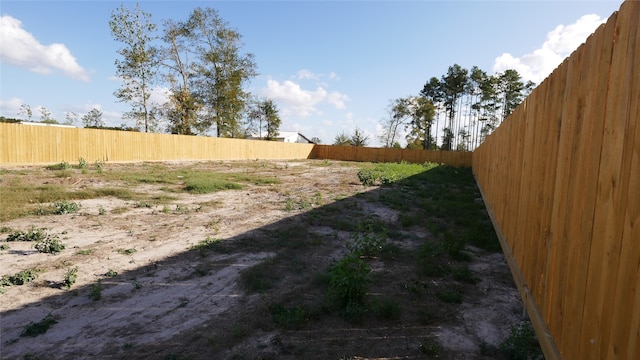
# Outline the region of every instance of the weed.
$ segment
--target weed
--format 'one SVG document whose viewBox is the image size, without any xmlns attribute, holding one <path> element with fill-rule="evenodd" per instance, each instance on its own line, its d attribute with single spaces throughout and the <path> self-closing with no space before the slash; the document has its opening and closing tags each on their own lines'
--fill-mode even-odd
<svg viewBox="0 0 640 360">
<path fill-rule="evenodd" d="M 101 215 L 105 215 L 107 213 L 105 209 L 101 206 L 100 206 L 98 210 L 98 214 Z"/>
<path fill-rule="evenodd" d="M 0 250 L 6 250 L 10 249 L 9 245 L 5 244 L 0 244 Z"/>
<path fill-rule="evenodd" d="M 99 301 L 102 297 L 102 280 L 98 279 L 96 283 L 92 284 L 90 284 L 89 298 L 94 301 Z"/>
<path fill-rule="evenodd" d="M 500 346 L 499 349 L 506 359 L 515 360 L 540 359 L 543 358 L 541 350 L 533 329 L 529 323 L 526 323 L 512 328 L 510 335 Z"/>
<path fill-rule="evenodd" d="M 0 233 L 8 233 L 12 231 L 13 230 L 9 227 L 5 226 L 1 226 L 0 229 Z"/>
<path fill-rule="evenodd" d="M 94 252 L 92 251 L 94 250 L 88 249 L 77 250 L 76 254 L 81 255 L 90 255 Z"/>
<path fill-rule="evenodd" d="M 438 357 L 440 352 L 440 345 L 436 342 L 432 340 L 429 340 L 425 343 L 421 343 L 419 346 L 420 351 L 429 357 Z"/>
<path fill-rule="evenodd" d="M 117 252 L 124 255 L 131 255 L 137 252 L 138 251 L 134 248 L 125 249 L 119 248 L 121 249 L 117 249 Z"/>
<path fill-rule="evenodd" d="M 78 167 L 81 169 L 87 169 L 88 167 L 88 163 L 84 158 L 80 157 L 78 161 Z"/>
<path fill-rule="evenodd" d="M 460 290 L 458 289 L 447 289 L 440 291 L 435 294 L 437 298 L 446 303 L 461 304 L 462 302 L 462 294 Z"/>
<path fill-rule="evenodd" d="M 70 289 L 72 285 L 76 282 L 77 278 L 78 268 L 76 267 L 68 269 L 64 277 L 63 282 L 62 284 L 68 289 Z"/>
<path fill-rule="evenodd" d="M 63 162 L 53 165 L 49 165 L 45 167 L 48 170 L 63 170 L 70 169 L 71 167 L 71 166 L 68 162 L 64 161 Z"/>
<path fill-rule="evenodd" d="M 14 275 L 5 275 L 1 278 L 0 283 L 1 286 L 19 285 L 23 285 L 27 283 L 31 282 L 37 279 L 41 270 L 34 268 L 23 270 L 19 272 Z"/>
<path fill-rule="evenodd" d="M 137 290 L 142 288 L 142 284 L 136 279 L 133 279 L 132 282 L 132 284 L 134 288 L 134 290 Z"/>
<path fill-rule="evenodd" d="M 115 271 L 111 269 L 107 271 L 104 275 L 105 277 L 112 278 L 118 275 L 119 274 Z"/>
<path fill-rule="evenodd" d="M 370 280 L 369 275 L 371 270 L 367 264 L 362 260 L 353 256 L 342 258 L 329 272 L 330 278 L 328 292 L 329 296 L 338 307 L 345 318 L 352 320 L 358 320 L 366 311 L 366 307 L 365 298 Z"/>
<path fill-rule="evenodd" d="M 253 266 L 243 271 L 240 275 L 240 281 L 244 288 L 251 292 L 257 292 L 261 293 L 271 288 L 275 280 L 276 279 L 269 275 L 273 275 L 273 271 L 269 271 L 268 267 L 272 264 L 269 261 Z"/>
<path fill-rule="evenodd" d="M 170 211 L 170 209 L 168 205 L 163 205 L 162 212 L 166 214 L 168 214 Z"/>
<path fill-rule="evenodd" d="M 310 316 L 309 312 L 305 308 L 300 305 L 290 308 L 280 304 L 274 304 L 270 306 L 270 310 L 272 318 L 277 327 L 287 330 L 294 330 L 302 328 L 309 320 Z"/>
<path fill-rule="evenodd" d="M 191 248 L 199 251 L 200 256 L 205 256 L 207 251 L 211 250 L 221 252 L 227 252 L 227 250 L 221 242 L 221 240 L 209 237 L 201 241 L 196 245 Z"/>
<path fill-rule="evenodd" d="M 370 224 L 359 225 L 357 231 L 351 235 L 351 241 L 346 244 L 347 248 L 355 257 L 369 257 L 371 258 L 380 256 L 387 242 L 386 232 L 384 229 L 380 232 L 375 232 L 373 225 L 369 223 Z"/>
<path fill-rule="evenodd" d="M 135 208 L 152 208 L 153 206 L 152 204 L 145 201 L 141 201 L 134 205 Z"/>
<path fill-rule="evenodd" d="M 444 234 L 444 238 L 443 245 L 445 249 L 449 255 L 452 259 L 457 260 L 470 261 L 470 255 L 463 251 L 466 244 L 462 238 L 454 236 L 451 231 L 446 231 Z"/>
<path fill-rule="evenodd" d="M 44 240 L 47 236 L 43 228 L 38 229 L 31 227 L 27 232 L 16 231 L 12 232 L 6 239 L 7 242 L 18 241 L 33 242 L 37 241 Z"/>
<path fill-rule="evenodd" d="M 389 298 L 385 298 L 373 302 L 373 312 L 380 318 L 387 320 L 396 320 L 400 318 L 401 312 L 401 308 L 399 304 L 396 300 Z"/>
<path fill-rule="evenodd" d="M 471 284 L 476 284 L 479 280 L 477 277 L 476 278 L 466 265 L 465 267 L 461 267 L 455 268 L 452 269 L 452 274 L 454 279 L 460 281 Z"/>
<path fill-rule="evenodd" d="M 23 331 L 20 336 L 23 337 L 27 336 L 34 337 L 43 334 L 52 326 L 57 323 L 52 314 L 50 313 L 45 316 L 42 320 L 36 323 L 32 322 L 27 325 Z"/>
<path fill-rule="evenodd" d="M 96 167 L 97 172 L 101 174 L 103 171 L 104 163 L 102 161 L 98 160 L 97 159 L 94 163 L 95 169 Z"/>
<path fill-rule="evenodd" d="M 37 241 L 34 245 L 35 249 L 42 253 L 57 254 L 61 252 L 61 251 L 65 249 L 66 245 L 61 242 L 57 236 L 53 235 L 54 236 L 48 235 L 45 239 Z"/>
<path fill-rule="evenodd" d="M 64 201 L 56 201 L 54 204 L 54 214 L 59 215 L 77 212 L 80 208 L 80 204 L 74 202 Z"/>
</svg>

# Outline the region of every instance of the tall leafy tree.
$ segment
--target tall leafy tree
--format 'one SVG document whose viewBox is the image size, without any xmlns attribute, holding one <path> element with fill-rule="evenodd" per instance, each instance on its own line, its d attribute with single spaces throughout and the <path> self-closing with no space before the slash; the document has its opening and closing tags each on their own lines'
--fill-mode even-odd
<svg viewBox="0 0 640 360">
<path fill-rule="evenodd" d="M 191 14 L 185 26 L 190 48 L 194 51 L 197 62 L 193 64 L 194 68 L 193 79 L 193 90 L 203 106 L 204 116 L 196 125 L 202 132 L 214 128 L 218 137 L 235 137 L 241 134 L 240 122 L 250 94 L 243 89 L 243 85 L 251 78 L 257 75 L 255 62 L 253 54 L 241 54 L 241 35 L 223 20 L 215 9 L 207 8 L 196 8 Z"/>
<path fill-rule="evenodd" d="M 194 57 L 190 52 L 189 40 L 190 36 L 189 30 L 184 22 L 176 22 L 169 20 L 164 23 L 164 30 L 162 39 L 165 44 L 162 50 L 162 64 L 165 70 L 163 78 L 169 83 L 171 92 L 168 103 L 166 104 L 164 113 L 169 123 L 169 132 L 177 134 L 191 135 L 196 132 L 195 126 L 197 121 L 198 111 L 202 108 L 202 104 L 192 91 L 190 80 L 194 75 L 193 65 L 190 59 Z"/>
<path fill-rule="evenodd" d="M 132 11 L 123 5 L 116 10 L 112 11 L 109 23 L 112 35 L 115 40 L 125 45 L 117 51 L 121 58 L 115 61 L 117 76 L 122 79 L 122 86 L 113 94 L 122 102 L 130 103 L 132 109 L 124 116 L 135 120 L 137 125 L 142 126 L 147 133 L 153 125 L 154 116 L 152 112 L 152 106 L 149 101 L 153 83 L 157 73 L 158 51 L 152 44 L 156 37 L 155 32 L 156 26 L 152 21 L 151 14 L 141 10 L 138 3 Z"/>
<path fill-rule="evenodd" d="M 96 108 L 93 108 L 93 109 L 83 116 L 82 117 L 82 122 L 85 127 L 103 127 L 105 124 L 103 120 L 102 121 L 103 112 Z"/>
<path fill-rule="evenodd" d="M 400 130 L 407 125 L 410 115 L 409 107 L 407 98 L 399 98 L 391 101 L 389 107 L 389 113 L 388 118 L 382 120 L 381 123 L 382 128 L 379 137 L 380 142 L 383 144 L 383 147 L 392 147 L 400 135 Z"/>
<path fill-rule="evenodd" d="M 30 105 L 26 104 L 22 104 L 17 114 L 18 116 L 22 115 L 26 116 L 28 121 L 31 121 L 31 117 L 33 116 L 33 113 L 31 108 Z"/>
<path fill-rule="evenodd" d="M 248 119 L 251 125 L 250 127 L 252 131 L 255 131 L 259 138 L 263 138 L 266 140 L 272 140 L 279 135 L 279 128 L 281 124 L 281 119 L 279 115 L 279 110 L 273 101 L 269 99 L 265 100 L 259 100 L 254 104 L 248 114 Z"/>
<path fill-rule="evenodd" d="M 448 68 L 447 74 L 442 76 L 441 81 L 441 86 L 443 97 L 443 101 L 448 120 L 447 128 L 450 130 L 445 132 L 446 138 L 443 143 L 443 150 L 451 150 L 454 143 L 455 126 L 454 121 L 458 112 L 459 101 L 467 88 L 468 78 L 468 70 L 463 68 L 458 63 Z"/>
</svg>

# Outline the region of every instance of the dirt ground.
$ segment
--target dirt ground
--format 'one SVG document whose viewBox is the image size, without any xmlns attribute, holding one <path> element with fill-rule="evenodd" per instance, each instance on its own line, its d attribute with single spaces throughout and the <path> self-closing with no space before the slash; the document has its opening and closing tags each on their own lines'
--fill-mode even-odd
<svg viewBox="0 0 640 360">
<path fill-rule="evenodd" d="M 481 350 L 486 346 L 499 346 L 525 318 L 518 294 L 502 254 L 468 246 L 465 251 L 472 257 L 467 266 L 478 280 L 475 284 L 458 284 L 450 279 L 417 277 L 413 259 L 401 256 L 416 251 L 421 243 L 433 236 L 424 226 L 398 226 L 399 211 L 377 201 L 383 193 L 393 189 L 361 185 L 356 175 L 361 164 L 313 161 L 275 162 L 241 161 L 233 162 L 163 163 L 168 168 L 193 167 L 214 172 L 241 172 L 279 179 L 277 184 L 258 185 L 248 184 L 242 189 L 205 194 L 171 193 L 171 200 L 151 205 L 109 197 L 76 201 L 82 205 L 79 213 L 24 217 L 0 224 L 6 228 L 25 231 L 33 226 L 58 235 L 67 248 L 56 256 L 37 252 L 29 242 L 11 242 L 0 254 L 0 275 L 13 274 L 30 267 L 42 270 L 37 280 L 26 285 L 6 287 L 0 297 L 1 359 L 299 359 L 413 359 L 435 357 L 449 359 L 486 359 Z M 352 226 L 364 217 L 386 223 L 395 235 L 388 240 L 399 248 L 400 254 L 390 259 L 368 259 L 374 279 L 367 295 L 371 302 L 393 298 L 403 311 L 392 319 L 367 314 L 360 323 L 347 322 L 324 302 L 325 290 L 317 278 L 346 253 L 345 243 L 350 237 Z M 111 182 L 97 174 L 76 174 L 69 177 L 41 176 L 23 178 L 33 184 L 57 182 L 76 190 L 91 187 L 121 186 L 150 195 L 167 193 L 160 184 L 127 184 Z M 273 304 L 309 309 L 302 325 L 291 327 L 276 326 L 273 320 Z M 57 322 L 45 333 L 36 337 L 20 336 L 27 325 L 41 320 L 50 313 Z M 248 290 L 240 280 L 249 269 L 257 269 L 269 284 L 259 291 Z M 461 304 L 451 304 L 438 300 L 433 294 L 450 286 L 465 288 Z M 78 281 L 69 289 L 59 286 L 68 268 L 78 267 Z M 207 238 L 221 240 L 207 249 L 194 247 Z M 106 171 L 141 166 L 134 164 L 107 164 Z M 90 298 L 100 280 L 100 300 Z M 3 179 L 19 175 L 9 172 Z"/>
</svg>

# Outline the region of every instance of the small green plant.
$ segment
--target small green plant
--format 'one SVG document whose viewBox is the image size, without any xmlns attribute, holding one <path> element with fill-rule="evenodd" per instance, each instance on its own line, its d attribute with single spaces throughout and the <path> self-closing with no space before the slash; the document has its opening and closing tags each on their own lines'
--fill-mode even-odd
<svg viewBox="0 0 640 360">
<path fill-rule="evenodd" d="M 443 245 L 445 249 L 451 258 L 455 260 L 470 261 L 470 255 L 463 251 L 465 247 L 466 243 L 461 237 L 455 237 L 451 231 L 446 231 L 444 234 L 444 238 Z"/>
<path fill-rule="evenodd" d="M 137 290 L 142 288 L 142 284 L 136 279 L 133 279 L 132 282 L 132 284 L 134 288 L 134 290 Z"/>
<path fill-rule="evenodd" d="M 24 337 L 28 336 L 33 337 L 43 334 L 52 326 L 57 323 L 52 314 L 50 313 L 45 316 L 42 320 L 36 323 L 32 322 L 27 325 L 23 331 L 20 336 Z"/>
<path fill-rule="evenodd" d="M 47 236 L 43 228 L 38 229 L 31 227 L 28 231 L 24 232 L 20 231 L 15 231 L 10 234 L 9 235 L 6 240 L 7 242 L 18 241 L 32 242 L 37 241 L 44 240 Z"/>
<path fill-rule="evenodd" d="M 384 228 L 381 232 L 376 232 L 372 224 L 366 224 L 364 225 L 359 225 L 357 231 L 351 235 L 351 241 L 346 244 L 347 248 L 355 257 L 369 257 L 371 258 L 380 256 L 387 242 L 387 237 Z"/>
<path fill-rule="evenodd" d="M 525 323 L 511 329 L 510 336 L 500 345 L 499 349 L 506 359 L 514 360 L 541 359 L 543 358 L 541 350 L 533 329 L 530 323 Z"/>
<path fill-rule="evenodd" d="M 419 346 L 420 351 L 429 357 L 438 357 L 440 352 L 440 345 L 436 342 L 432 340 L 428 340 L 427 342 L 423 343 L 422 342 Z"/>
<path fill-rule="evenodd" d="M 54 214 L 59 215 L 72 213 L 77 212 L 80 208 L 80 204 L 74 202 L 64 201 L 56 201 L 54 204 Z"/>
<path fill-rule="evenodd" d="M 396 320 L 400 318 L 401 313 L 401 309 L 400 305 L 396 300 L 389 298 L 385 298 L 376 301 L 375 300 L 372 307 L 374 312 L 379 318 L 387 320 Z"/>
<path fill-rule="evenodd" d="M 106 277 L 112 278 L 118 275 L 119 274 L 115 271 L 111 269 L 107 271 L 104 275 Z"/>
<path fill-rule="evenodd" d="M 57 254 L 64 250 L 66 246 L 61 242 L 57 236 L 53 235 L 48 235 L 45 239 L 37 241 L 34 245 L 35 249 L 42 253 Z"/>
<path fill-rule="evenodd" d="M 101 215 L 105 215 L 107 212 L 101 205 L 98 210 L 98 214 Z"/>
<path fill-rule="evenodd" d="M 166 214 L 170 212 L 170 207 L 167 205 L 163 205 L 162 212 Z"/>
<path fill-rule="evenodd" d="M 87 169 L 88 165 L 88 163 L 84 158 L 80 157 L 78 161 L 78 167 L 81 169 Z"/>
<path fill-rule="evenodd" d="M 41 270 L 34 268 L 23 270 L 13 275 L 4 275 L 0 281 L 0 285 L 4 286 L 17 285 L 23 285 L 27 283 L 31 282 L 37 279 Z"/>
<path fill-rule="evenodd" d="M 122 248 L 117 250 L 118 253 L 126 255 L 131 255 L 137 252 L 137 250 L 135 248 L 123 249 Z"/>
<path fill-rule="evenodd" d="M 302 328 L 309 320 L 310 315 L 309 312 L 299 305 L 294 307 L 286 307 L 281 304 L 272 304 L 270 308 L 271 315 L 274 322 L 278 327 L 286 330 L 294 330 Z"/>
<path fill-rule="evenodd" d="M 0 244 L 0 250 L 6 250 L 10 249 L 10 246 L 7 244 Z"/>
<path fill-rule="evenodd" d="M 462 294 L 460 290 L 456 289 L 446 289 L 436 293 L 436 297 L 442 301 L 446 303 L 462 304 Z"/>
<path fill-rule="evenodd" d="M 330 298 L 338 307 L 342 316 L 349 321 L 359 321 L 367 310 L 366 303 L 366 295 L 370 281 L 369 274 L 371 270 L 367 264 L 362 260 L 354 256 L 349 256 L 340 260 L 329 272 L 330 275 L 328 293 Z"/>
<path fill-rule="evenodd" d="M 75 283 L 77 279 L 78 269 L 79 268 L 75 267 L 67 270 L 63 280 L 63 286 L 67 288 L 68 289 L 70 289 L 73 284 L 75 284 Z"/>
<path fill-rule="evenodd" d="M 77 250 L 76 254 L 81 255 L 90 255 L 94 252 L 92 251 L 94 250 L 88 249 Z"/>
<path fill-rule="evenodd" d="M 91 300 L 96 301 L 100 300 L 102 297 L 102 280 L 98 279 L 96 283 L 92 284 L 90 284 L 90 288 L 89 297 Z"/>
<path fill-rule="evenodd" d="M 95 167 L 98 173 L 102 173 L 103 171 L 104 163 L 102 161 L 98 160 L 96 160 L 94 164 Z"/>
<path fill-rule="evenodd" d="M 192 249 L 197 250 L 201 256 L 205 256 L 207 251 L 211 250 L 220 252 L 224 252 L 226 251 L 224 246 L 219 239 L 208 237 L 201 241 L 196 245 L 193 246 Z"/>
</svg>

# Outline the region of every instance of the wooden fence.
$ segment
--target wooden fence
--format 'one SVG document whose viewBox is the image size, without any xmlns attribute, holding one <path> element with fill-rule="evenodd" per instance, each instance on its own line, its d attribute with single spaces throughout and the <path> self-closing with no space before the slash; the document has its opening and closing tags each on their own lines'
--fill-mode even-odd
<svg viewBox="0 0 640 360">
<path fill-rule="evenodd" d="M 109 130 L 85 129 L 0 123 L 0 164 L 52 164 L 64 161 L 75 162 L 82 158 L 90 162 L 98 160 L 106 162 L 192 160 L 284 159 L 323 159 L 353 161 L 390 162 L 404 161 L 413 163 L 434 162 L 442 163 L 458 167 L 471 167 L 472 153 L 373 148 L 304 144 L 191 136 L 143 133 Z"/>
<path fill-rule="evenodd" d="M 472 163 L 472 152 L 466 152 L 442 151 L 415 150 L 388 148 L 378 148 L 345 146 L 323 145 L 317 145 L 314 149 L 313 158 L 320 159 L 372 162 L 399 162 L 403 161 L 411 163 L 421 163 L 430 162 L 441 163 L 457 167 L 471 167 Z"/>
<path fill-rule="evenodd" d="M 627 1 L 590 38 L 554 71 L 473 154 L 473 170 L 530 316 L 548 359 L 640 359 L 640 15 L 640 1 Z"/>
</svg>

